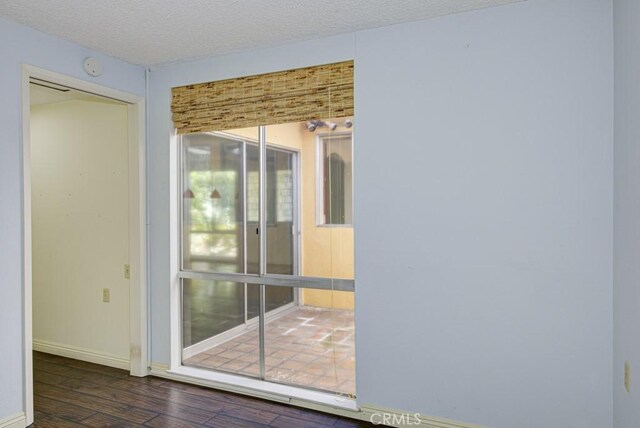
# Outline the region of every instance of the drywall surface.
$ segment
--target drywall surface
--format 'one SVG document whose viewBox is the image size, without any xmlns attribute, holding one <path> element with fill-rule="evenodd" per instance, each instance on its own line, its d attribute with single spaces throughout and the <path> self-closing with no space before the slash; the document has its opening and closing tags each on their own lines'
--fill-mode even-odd
<svg viewBox="0 0 640 428">
<path fill-rule="evenodd" d="M 170 233 L 170 87 L 281 70 L 355 58 L 356 128 L 354 135 L 357 388 L 358 403 L 417 412 L 496 428 L 549 427 L 608 427 L 612 420 L 612 277 L 613 119 L 612 6 L 609 0 L 532 0 L 522 3 L 270 49 L 157 68 L 151 71 L 149 157 L 152 320 L 152 360 L 169 363 Z"/>
<path fill-rule="evenodd" d="M 83 350 L 125 361 L 129 361 L 129 280 L 124 277 L 124 265 L 129 263 L 128 112 L 125 104 L 85 101 L 69 101 L 35 106 L 31 110 L 32 222 L 33 276 L 33 337 L 36 342 Z M 103 302 L 103 288 L 110 289 L 109 302 Z"/>
<path fill-rule="evenodd" d="M 614 428 L 636 428 L 640 422 L 640 336 L 637 331 L 640 324 L 640 197 L 640 86 L 639 82 L 640 56 L 638 49 L 640 42 L 640 3 L 633 0 L 614 0 L 615 84 L 614 216 L 614 352 L 613 375 L 614 401 Z M 626 391 L 624 384 L 624 361 L 630 362 L 631 378 L 630 392 Z"/>
<path fill-rule="evenodd" d="M 406 409 L 496 428 L 547 427 L 608 427 L 612 421 L 612 138 L 612 4 L 606 0 L 532 0 L 516 5 L 358 33 L 356 63 L 356 282 L 357 392 L 359 401 Z"/>
<path fill-rule="evenodd" d="M 0 94 L 0 126 L 2 130 L 2 139 L 0 143 L 0 221 L 0 323 L 0 337 L 2 366 L 0 370 L 0 419 L 17 414 L 24 410 L 23 371 L 23 338 L 22 219 L 22 181 L 21 64 L 26 63 L 121 90 L 137 94 L 144 94 L 144 70 L 95 52 L 81 46 L 63 41 L 0 18 Z M 104 74 L 98 78 L 89 78 L 82 69 L 82 60 L 88 56 L 98 57 L 104 64 Z"/>
</svg>

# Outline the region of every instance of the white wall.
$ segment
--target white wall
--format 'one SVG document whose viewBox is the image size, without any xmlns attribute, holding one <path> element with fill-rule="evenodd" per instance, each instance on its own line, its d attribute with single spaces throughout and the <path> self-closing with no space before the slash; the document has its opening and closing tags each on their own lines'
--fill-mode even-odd
<svg viewBox="0 0 640 428">
<path fill-rule="evenodd" d="M 152 357 L 155 362 L 169 363 L 169 183 L 170 87 L 350 59 L 356 60 L 356 132 L 355 175 L 358 402 L 407 410 L 500 428 L 535 427 L 608 427 L 612 420 L 612 268 L 613 128 L 612 11 L 611 0 L 532 0 L 517 4 L 258 51 L 157 68 L 151 72 L 149 156 L 152 319 Z"/>
<path fill-rule="evenodd" d="M 123 266 L 129 263 L 128 113 L 126 105 L 107 101 L 69 101 L 33 106 L 31 110 L 32 241 L 33 249 L 33 336 L 35 344 L 54 345 L 69 349 L 77 349 L 129 362 L 129 280 L 124 278 Z M 102 288 L 110 288 L 110 302 L 103 302 Z"/>
<path fill-rule="evenodd" d="M 0 126 L 2 133 L 0 144 L 0 222 L 0 313 L 0 341 L 2 345 L 0 353 L 0 419 L 24 411 L 23 395 L 23 339 L 22 282 L 22 243 L 21 230 L 22 226 L 21 159 L 22 126 L 21 119 L 21 63 L 26 63 L 136 94 L 144 94 L 144 71 L 142 67 L 133 66 L 90 50 L 81 46 L 57 39 L 12 22 L 0 18 L 0 99 Z M 103 62 L 105 71 L 100 78 L 89 78 L 82 69 L 82 60 L 88 56 L 95 56 Z"/>
<path fill-rule="evenodd" d="M 614 226 L 614 345 L 613 381 L 614 395 L 614 427 L 619 428 L 636 428 L 640 423 L 640 336 L 637 331 L 640 324 L 640 287 L 638 283 L 640 276 L 640 73 L 640 25 L 640 3 L 636 0 L 614 0 L 615 56 L 615 140 L 614 163 L 615 171 Z M 629 361 L 631 365 L 631 392 L 627 393 L 624 386 L 624 361 Z"/>
</svg>

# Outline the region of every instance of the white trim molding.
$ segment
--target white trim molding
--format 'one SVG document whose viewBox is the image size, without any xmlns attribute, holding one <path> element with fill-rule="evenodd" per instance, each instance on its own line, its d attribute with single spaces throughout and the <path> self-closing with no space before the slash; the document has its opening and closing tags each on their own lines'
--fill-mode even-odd
<svg viewBox="0 0 640 428">
<path fill-rule="evenodd" d="M 152 363 L 152 375 L 172 380 L 250 396 L 304 407 L 308 407 L 304 403 L 316 403 L 327 407 L 340 409 L 350 412 L 357 411 L 357 406 L 355 400 L 335 394 L 310 390 L 303 388 L 265 381 L 258 379 L 193 367 L 181 366 L 175 369 L 170 369 L 165 365 Z"/>
<path fill-rule="evenodd" d="M 0 420 L 0 428 L 25 428 L 27 425 L 26 413 L 22 412 L 17 414 L 16 414 Z"/>
<path fill-rule="evenodd" d="M 129 371 L 130 367 L 130 363 L 129 359 L 109 354 L 81 348 L 35 339 L 33 341 L 33 350 L 36 351 L 88 362 L 102 365 Z"/>
</svg>

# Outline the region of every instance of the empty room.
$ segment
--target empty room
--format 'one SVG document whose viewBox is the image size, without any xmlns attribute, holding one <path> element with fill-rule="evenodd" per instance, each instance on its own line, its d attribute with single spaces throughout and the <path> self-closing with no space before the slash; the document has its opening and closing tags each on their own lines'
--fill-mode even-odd
<svg viewBox="0 0 640 428">
<path fill-rule="evenodd" d="M 0 428 L 49 427 L 340 427 L 379 426 L 443 428 L 636 428 L 640 426 L 640 336 L 640 178 L 640 3 L 635 0 L 458 0 L 182 1 L 7 0 L 0 3 L 0 261 Z"/>
</svg>

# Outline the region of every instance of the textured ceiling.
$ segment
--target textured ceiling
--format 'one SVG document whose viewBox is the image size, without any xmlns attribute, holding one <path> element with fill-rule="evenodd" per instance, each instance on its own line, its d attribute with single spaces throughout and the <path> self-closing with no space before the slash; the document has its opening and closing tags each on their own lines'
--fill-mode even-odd
<svg viewBox="0 0 640 428">
<path fill-rule="evenodd" d="M 136 64 L 152 65 L 267 47 L 332 35 L 515 2 L 519 0 L 237 0 L 1 0 L 0 5 L 0 16 L 19 22 L 39 30 L 83 45 Z"/>
</svg>

